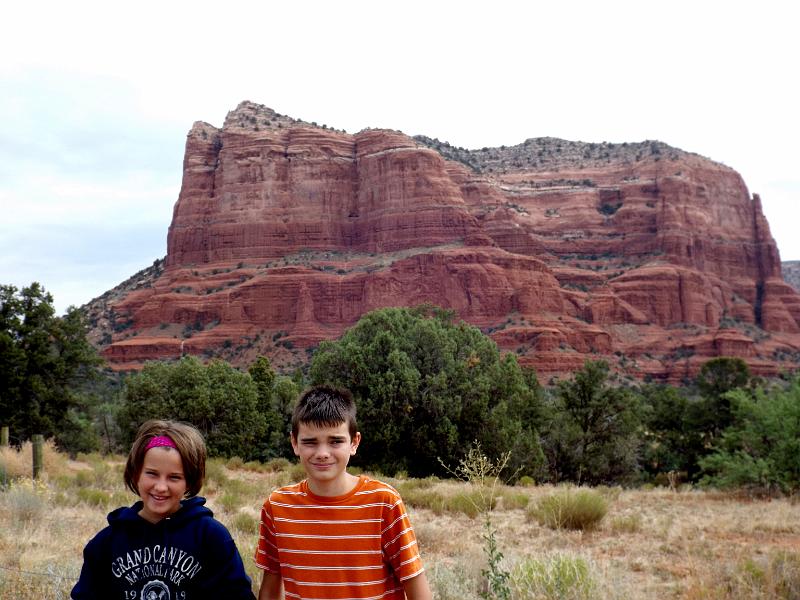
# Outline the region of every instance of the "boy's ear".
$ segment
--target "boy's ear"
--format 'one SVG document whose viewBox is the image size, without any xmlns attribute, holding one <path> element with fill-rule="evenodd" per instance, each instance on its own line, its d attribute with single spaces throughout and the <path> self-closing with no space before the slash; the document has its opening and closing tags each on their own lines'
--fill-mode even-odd
<svg viewBox="0 0 800 600">
<path fill-rule="evenodd" d="M 295 455 L 299 457 L 299 453 L 297 441 L 293 433 L 290 433 L 290 441 Z"/>
<path fill-rule="evenodd" d="M 352 440 L 351 441 L 351 447 L 350 452 L 351 456 L 356 454 L 356 452 L 361 440 L 361 436 L 360 432 L 356 432 L 356 433 Z"/>
</svg>

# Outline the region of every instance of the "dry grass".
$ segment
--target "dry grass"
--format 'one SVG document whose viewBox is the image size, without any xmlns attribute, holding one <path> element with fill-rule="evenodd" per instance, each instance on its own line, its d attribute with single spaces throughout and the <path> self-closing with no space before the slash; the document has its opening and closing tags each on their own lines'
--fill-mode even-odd
<svg viewBox="0 0 800 600">
<path fill-rule="evenodd" d="M 0 471 L 6 476 L 13 479 L 27 476 L 31 476 L 33 463 L 32 456 L 32 445 L 29 440 L 23 444 L 21 448 L 17 450 L 10 446 L 0 447 Z M 65 472 L 69 461 L 67 457 L 57 451 L 53 440 L 46 440 L 43 449 L 43 468 L 45 473 L 52 477 Z"/>
<path fill-rule="evenodd" d="M 681 489 L 625 490 L 614 488 L 594 489 L 608 501 L 608 516 L 592 531 L 552 529 L 526 517 L 526 510 L 563 489 L 550 486 L 502 488 L 492 518 L 504 557 L 502 567 L 515 576 L 515 598 L 549 597 L 545 594 L 601 600 L 632 599 L 733 600 L 800 597 L 800 503 L 783 500 L 748 500 L 721 493 Z M 46 449 L 46 473 L 41 483 L 18 477 L 29 473 L 28 458 L 3 452 L 0 457 L 16 481 L 0 490 L 0 597 L 17 599 L 66 598 L 80 569 L 82 547 L 104 524 L 109 509 L 136 500 L 121 484 L 121 456 L 104 459 L 92 455 L 72 462 Z M 466 600 L 481 597 L 480 573 L 485 567 L 481 521 L 459 507 L 470 491 L 465 483 L 435 480 L 386 480 L 421 502 L 408 505 L 436 598 Z M 256 544 L 255 530 L 261 503 L 271 489 L 297 479 L 297 468 L 280 464 L 267 467 L 234 461 L 210 461 L 208 482 L 203 491 L 217 517 L 232 531 L 251 577 L 260 578 L 251 558 Z M 426 507 L 424 498 L 436 499 Z"/>
</svg>

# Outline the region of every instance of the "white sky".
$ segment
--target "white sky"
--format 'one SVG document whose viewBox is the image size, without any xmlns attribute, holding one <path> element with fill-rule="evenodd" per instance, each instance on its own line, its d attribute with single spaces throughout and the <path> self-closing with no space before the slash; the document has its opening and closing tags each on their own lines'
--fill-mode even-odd
<svg viewBox="0 0 800 600">
<path fill-rule="evenodd" d="M 783 260 L 800 260 L 800 235 L 795 231 L 800 193 L 800 126 L 797 75 L 800 44 L 792 2 L 641 1 L 459 2 L 440 1 L 258 2 L 75 2 L 16 2 L 4 7 L 0 62 L 0 283 L 21 286 L 39 280 L 54 296 L 58 311 L 91 300 L 166 253 L 166 234 L 180 186 L 185 135 L 197 119 L 220 127 L 227 112 L 245 99 L 264 104 L 281 113 L 353 132 L 369 127 L 385 127 L 428 136 L 468 148 L 517 144 L 529 137 L 551 136 L 589 142 L 634 142 L 653 138 L 729 165 L 741 173 L 751 192 L 759 193 Z"/>
</svg>

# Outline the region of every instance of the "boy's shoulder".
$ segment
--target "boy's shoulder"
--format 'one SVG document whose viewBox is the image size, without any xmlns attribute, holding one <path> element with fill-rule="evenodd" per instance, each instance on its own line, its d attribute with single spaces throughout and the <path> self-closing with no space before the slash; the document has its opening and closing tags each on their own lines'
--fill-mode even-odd
<svg viewBox="0 0 800 600">
<path fill-rule="evenodd" d="M 372 502 L 377 501 L 393 504 L 402 499 L 399 492 L 389 484 L 362 474 L 348 497 L 354 498 Z M 307 481 L 305 480 L 300 482 L 275 489 L 269 495 L 265 503 L 274 504 L 299 504 L 304 503 L 314 495 L 309 492 Z"/>
<path fill-rule="evenodd" d="M 288 485 L 277 488 L 272 491 L 267 498 L 267 502 L 284 502 L 294 498 L 301 497 L 305 495 L 303 491 L 304 481 Z"/>
<path fill-rule="evenodd" d="M 361 477 L 365 480 L 361 493 L 366 494 L 384 495 L 399 500 L 401 497 L 398 491 L 392 486 L 382 481 L 363 475 Z"/>
</svg>

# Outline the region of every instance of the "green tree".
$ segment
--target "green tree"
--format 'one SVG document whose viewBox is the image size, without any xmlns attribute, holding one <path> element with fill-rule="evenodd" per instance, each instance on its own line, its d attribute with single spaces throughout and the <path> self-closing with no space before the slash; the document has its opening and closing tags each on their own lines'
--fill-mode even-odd
<svg viewBox="0 0 800 600">
<path fill-rule="evenodd" d="M 719 398 L 732 389 L 746 387 L 750 379 L 749 367 L 741 358 L 727 357 L 719 357 L 710 360 L 703 364 L 696 378 L 696 383 L 702 396 L 709 398 Z"/>
<path fill-rule="evenodd" d="M 685 450 L 689 479 L 696 480 L 701 476 L 699 464 L 700 459 L 709 454 L 724 430 L 733 424 L 733 413 L 728 392 L 746 387 L 750 382 L 750 375 L 748 365 L 740 358 L 720 357 L 707 361 L 701 368 L 695 380 L 700 396 L 688 404 L 686 418 L 689 433 Z"/>
<path fill-rule="evenodd" d="M 265 419 L 265 438 L 267 442 L 264 446 L 262 460 L 282 456 L 287 458 L 291 457 L 293 453 L 290 441 L 291 417 L 294 404 L 298 395 L 298 388 L 292 378 L 284 376 L 278 376 L 272 368 L 268 358 L 260 355 L 253 364 L 249 367 L 248 371 L 257 388 L 258 398 L 258 409 Z"/>
<path fill-rule="evenodd" d="M 726 393 L 734 414 L 733 425 L 723 432 L 713 452 L 699 461 L 705 475 L 702 481 L 720 487 L 747 487 L 763 492 L 781 491 L 790 494 L 800 492 L 800 378 L 796 378 L 786 390 L 776 390 L 769 393 L 760 387 L 751 394 L 740 388 Z"/>
<path fill-rule="evenodd" d="M 238 456 L 246 460 L 261 458 L 268 452 L 267 424 L 265 416 L 259 409 L 258 387 L 249 374 L 240 372 L 224 361 L 214 359 L 206 366 L 193 356 L 186 356 L 174 363 L 158 362 L 146 363 L 142 371 L 126 379 L 125 402 L 119 413 L 119 422 L 126 444 L 130 444 L 140 424 L 150 418 L 178 419 L 193 424 L 204 434 L 210 455 L 227 456 Z"/>
<path fill-rule="evenodd" d="M 682 391 L 674 387 L 666 385 L 647 385 L 640 390 L 645 406 L 645 424 L 643 458 L 644 467 L 652 475 L 674 471 L 688 471 L 689 467 L 686 450 L 690 434 L 687 421 L 688 399 Z"/>
<path fill-rule="evenodd" d="M 63 317 L 56 316 L 52 296 L 35 282 L 20 290 L 10 285 L 0 286 L 0 423 L 9 426 L 19 440 L 24 440 L 36 433 L 55 438 L 70 451 L 69 440 L 83 438 L 82 445 L 94 446 L 96 441 L 87 440 L 89 423 L 82 415 L 83 405 L 82 387 L 97 375 L 97 366 L 101 361 L 96 352 L 86 339 L 86 326 L 78 309 L 70 306 Z M 59 437 L 63 431 L 70 431 L 77 436 Z"/>
<path fill-rule="evenodd" d="M 512 354 L 501 359 L 495 343 L 477 329 L 462 322 L 454 323 L 454 313 L 430 306 L 414 308 L 385 308 L 368 313 L 338 341 L 323 342 L 314 356 L 310 370 L 311 382 L 338 385 L 350 389 L 358 404 L 359 424 L 364 436 L 356 458 L 361 464 L 389 473 L 403 470 L 416 477 L 443 472 L 439 459 L 460 460 L 476 440 L 490 457 L 496 458 L 512 448 L 521 474 L 538 475 L 543 459 L 537 433 L 539 390 L 529 387 L 530 376 L 523 373 Z"/>
<path fill-rule="evenodd" d="M 586 361 L 583 368 L 569 380 L 559 382 L 551 407 L 551 412 L 544 443 L 553 478 L 557 480 L 565 479 L 594 484 L 616 482 L 637 474 L 642 413 L 640 397 L 626 389 L 612 386 L 609 382 L 609 367 L 605 361 Z"/>
</svg>

